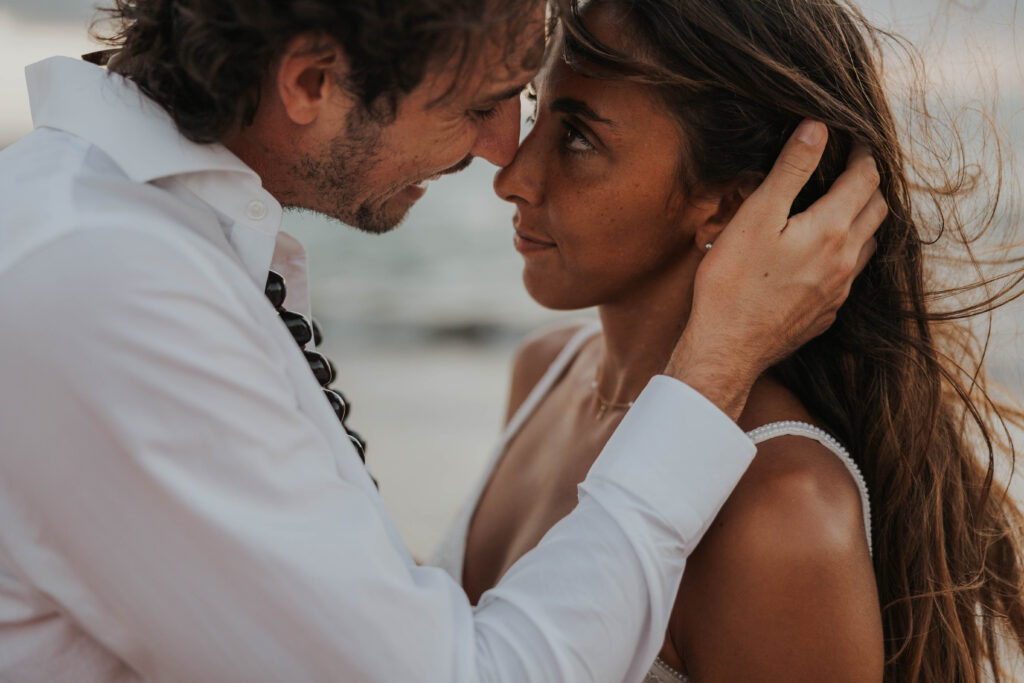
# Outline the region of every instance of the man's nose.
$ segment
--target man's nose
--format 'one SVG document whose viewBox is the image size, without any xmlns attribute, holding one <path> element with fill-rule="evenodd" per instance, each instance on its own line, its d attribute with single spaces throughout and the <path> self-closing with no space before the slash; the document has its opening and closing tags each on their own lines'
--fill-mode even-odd
<svg viewBox="0 0 1024 683">
<path fill-rule="evenodd" d="M 511 163 L 517 151 L 520 131 L 520 99 L 516 97 L 498 105 L 496 115 L 481 126 L 480 133 L 471 152 L 472 156 L 481 157 L 502 168 Z"/>
<path fill-rule="evenodd" d="M 529 205 L 538 206 L 543 202 L 546 189 L 543 151 L 535 134 L 536 128 L 523 141 L 517 150 L 514 159 L 497 171 L 493 183 L 494 192 L 501 198 L 518 205 Z"/>
</svg>

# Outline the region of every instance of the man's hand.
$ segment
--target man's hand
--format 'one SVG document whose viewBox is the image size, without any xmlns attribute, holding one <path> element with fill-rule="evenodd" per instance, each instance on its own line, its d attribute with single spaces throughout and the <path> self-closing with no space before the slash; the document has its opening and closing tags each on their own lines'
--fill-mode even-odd
<svg viewBox="0 0 1024 683">
<path fill-rule="evenodd" d="M 887 205 L 878 189 L 879 178 L 875 163 L 866 148 L 855 149 L 844 172 L 827 193 L 804 212 L 787 218 L 792 203 L 819 163 L 828 134 L 823 123 L 803 121 L 785 147 L 772 170 L 755 192 L 746 200 L 705 257 L 696 275 L 693 305 L 688 324 L 664 372 L 695 388 L 734 419 L 739 416 L 753 381 L 770 366 L 831 326 L 855 279 L 875 250 L 874 234 L 887 215 Z"/>
</svg>

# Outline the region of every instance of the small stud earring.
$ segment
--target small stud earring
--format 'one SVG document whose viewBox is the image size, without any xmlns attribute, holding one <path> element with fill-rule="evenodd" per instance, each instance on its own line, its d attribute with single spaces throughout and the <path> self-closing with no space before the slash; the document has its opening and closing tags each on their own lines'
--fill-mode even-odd
<svg viewBox="0 0 1024 683">
<path fill-rule="evenodd" d="M 705 245 L 705 249 L 707 250 L 711 250 L 713 243 L 709 241 Z"/>
</svg>

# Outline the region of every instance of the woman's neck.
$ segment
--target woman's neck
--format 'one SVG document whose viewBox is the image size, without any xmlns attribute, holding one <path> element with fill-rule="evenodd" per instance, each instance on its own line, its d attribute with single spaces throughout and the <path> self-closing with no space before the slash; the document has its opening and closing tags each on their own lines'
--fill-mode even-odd
<svg viewBox="0 0 1024 683">
<path fill-rule="evenodd" d="M 599 311 L 603 332 L 603 348 L 596 375 L 598 397 L 609 404 L 625 404 L 634 400 L 652 377 L 662 372 L 688 320 L 692 302 L 694 278 L 702 254 L 694 248 L 686 254 L 677 265 L 641 284 L 616 301 L 600 305 Z"/>
</svg>

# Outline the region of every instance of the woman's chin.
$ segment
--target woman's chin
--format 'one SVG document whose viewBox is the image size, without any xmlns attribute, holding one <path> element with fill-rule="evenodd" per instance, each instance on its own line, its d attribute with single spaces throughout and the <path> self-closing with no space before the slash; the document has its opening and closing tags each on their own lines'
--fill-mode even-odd
<svg viewBox="0 0 1024 683">
<path fill-rule="evenodd" d="M 541 306 L 553 310 L 577 310 L 590 307 L 598 304 L 581 295 L 577 287 L 561 284 L 550 278 L 539 277 L 527 269 L 523 273 L 523 284 L 530 297 Z"/>
</svg>

